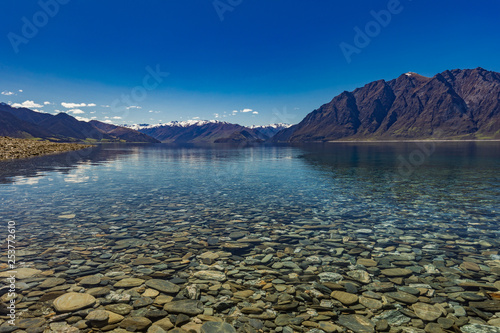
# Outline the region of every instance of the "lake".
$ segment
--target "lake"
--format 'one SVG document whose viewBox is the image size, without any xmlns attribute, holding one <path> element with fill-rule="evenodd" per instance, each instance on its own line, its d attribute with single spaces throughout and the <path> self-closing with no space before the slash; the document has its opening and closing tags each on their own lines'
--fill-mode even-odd
<svg viewBox="0 0 500 333">
<path fill-rule="evenodd" d="M 25 160 L 0 162 L 0 214 L 5 228 L 15 223 L 18 302 L 17 309 L 37 318 L 26 319 L 25 327 L 45 324 L 44 313 L 73 311 L 73 317 L 49 324 L 52 329 L 102 327 L 103 323 L 83 320 L 93 306 L 125 315 L 125 319 L 116 315 L 106 329 L 133 327 L 141 331 L 159 320 L 167 328 L 177 321 L 185 330 L 200 330 L 201 322 L 225 319 L 242 332 L 293 332 L 293 327 L 312 332 L 333 332 L 337 324 L 357 332 L 373 332 L 376 327 L 414 325 L 422 327 L 442 316 L 442 307 L 449 317 L 438 325 L 486 324 L 499 311 L 500 239 L 500 143 L 494 142 L 338 143 L 243 147 L 152 144 L 104 144 L 92 149 Z M 11 276 L 4 262 L 0 269 L 1 277 Z M 234 332 L 228 327 L 215 330 Z"/>
<path fill-rule="evenodd" d="M 341 143 L 311 144 L 298 147 L 282 146 L 260 146 L 241 148 L 217 146 L 175 146 L 163 144 L 149 145 L 141 144 L 103 145 L 93 150 L 4 163 L 0 175 L 2 204 L 1 213 L 5 219 L 24 220 L 41 211 L 49 212 L 47 219 L 66 211 L 71 211 L 83 219 L 87 211 L 104 215 L 124 210 L 139 215 L 145 207 L 182 204 L 195 214 L 198 208 L 224 209 L 230 207 L 234 215 L 243 214 L 250 207 L 292 224 L 293 220 L 274 211 L 292 210 L 299 213 L 294 219 L 316 219 L 325 223 L 333 219 L 354 219 L 364 216 L 379 224 L 447 224 L 451 227 L 468 227 L 472 223 L 483 224 L 495 233 L 494 225 L 500 220 L 499 202 L 500 194 L 500 144 L 493 142 L 454 142 L 448 143 Z"/>
</svg>

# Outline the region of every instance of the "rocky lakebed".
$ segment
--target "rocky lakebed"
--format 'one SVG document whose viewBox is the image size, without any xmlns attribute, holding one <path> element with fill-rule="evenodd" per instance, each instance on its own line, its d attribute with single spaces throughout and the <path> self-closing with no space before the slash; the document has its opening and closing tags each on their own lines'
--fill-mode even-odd
<svg viewBox="0 0 500 333">
<path fill-rule="evenodd" d="M 285 223 L 249 207 L 245 215 L 232 214 L 230 210 L 203 209 L 196 219 L 183 205 L 171 204 L 164 207 L 150 207 L 139 219 L 118 213 L 105 216 L 90 212 L 84 217 L 69 211 L 53 217 L 50 225 L 35 222 L 39 216 L 33 212 L 26 224 L 19 227 L 16 248 L 16 325 L 10 323 L 6 306 L 10 301 L 7 283 L 0 289 L 2 301 L 0 332 L 178 332 L 228 333 L 233 332 L 325 333 L 338 332 L 438 332 L 491 333 L 500 332 L 500 270 L 499 239 L 486 223 L 476 222 L 466 228 L 455 228 L 437 223 L 433 226 L 375 224 L 365 217 L 348 220 L 314 221 L 298 217 L 291 223 Z M 300 213 L 289 210 L 273 212 L 292 219 Z M 0 275 L 5 281 L 12 273 L 4 262 Z M 8 258 L 5 249 L 2 258 Z"/>
</svg>

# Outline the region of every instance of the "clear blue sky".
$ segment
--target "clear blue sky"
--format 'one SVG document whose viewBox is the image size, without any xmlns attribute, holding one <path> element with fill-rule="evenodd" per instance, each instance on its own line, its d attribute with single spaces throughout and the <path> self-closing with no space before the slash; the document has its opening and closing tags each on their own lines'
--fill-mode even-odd
<svg viewBox="0 0 500 333">
<path fill-rule="evenodd" d="M 192 119 L 216 119 L 248 125 L 276 122 L 298 123 L 306 114 L 330 100 L 339 93 L 378 79 L 392 79 L 409 70 L 430 76 L 447 69 L 480 67 L 500 72 L 500 1 L 440 1 L 404 0 L 398 1 L 264 0 L 149 0 L 143 1 L 41 0 L 51 6 L 45 9 L 36 1 L 1 1 L 0 49 L 0 101 L 26 105 L 48 112 L 65 111 L 77 116 L 119 123 L 153 123 Z M 355 47 L 355 27 L 364 32 L 368 24 L 370 41 L 358 40 L 356 53 L 351 53 L 349 63 L 340 48 L 341 42 Z M 389 22 L 376 23 L 372 11 L 378 12 L 392 9 Z M 157 84 L 148 74 L 148 68 L 170 73 Z M 46 13 L 55 10 L 53 3 L 58 3 L 57 13 Z M 32 23 L 37 31 L 28 28 Z"/>
</svg>

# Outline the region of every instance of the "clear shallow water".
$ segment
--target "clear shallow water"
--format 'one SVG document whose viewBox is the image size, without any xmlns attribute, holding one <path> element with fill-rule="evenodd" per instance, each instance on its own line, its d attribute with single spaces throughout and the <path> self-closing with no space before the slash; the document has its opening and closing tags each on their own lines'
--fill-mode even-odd
<svg viewBox="0 0 500 333">
<path fill-rule="evenodd" d="M 75 214 L 79 223 L 104 221 L 119 216 L 152 223 L 180 212 L 194 222 L 217 220 L 251 219 L 263 215 L 274 221 L 288 223 L 328 223 L 335 222 L 358 223 L 361 229 L 368 222 L 385 234 L 390 227 L 439 231 L 450 230 L 465 237 L 473 237 L 488 230 L 490 237 L 499 233 L 500 211 L 500 144 L 492 142 L 476 143 L 461 142 L 420 145 L 413 143 L 344 143 L 314 144 L 297 147 L 283 146 L 263 146 L 236 148 L 218 146 L 184 147 L 163 144 L 149 145 L 106 145 L 90 150 L 22 161 L 0 162 L 0 215 L 3 221 L 14 220 L 19 224 L 50 226 L 61 214 Z"/>
</svg>

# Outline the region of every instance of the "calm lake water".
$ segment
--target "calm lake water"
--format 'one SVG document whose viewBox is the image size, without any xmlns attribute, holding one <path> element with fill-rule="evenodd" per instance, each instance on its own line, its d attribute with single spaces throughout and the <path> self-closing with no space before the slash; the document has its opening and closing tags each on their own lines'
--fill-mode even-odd
<svg viewBox="0 0 500 333">
<path fill-rule="evenodd" d="M 212 218 L 227 220 L 254 214 L 265 215 L 279 222 L 295 223 L 306 220 L 318 223 L 328 223 L 335 220 L 356 221 L 361 218 L 368 219 L 383 228 L 390 226 L 417 228 L 422 225 L 434 228 L 451 228 L 465 236 L 479 230 L 489 230 L 490 236 L 499 233 L 500 209 L 500 144 L 493 142 L 461 142 L 457 143 L 332 143 L 297 146 L 260 146 L 240 148 L 217 146 L 200 147 L 159 144 L 135 144 L 105 145 L 89 150 L 28 160 L 0 162 L 0 215 L 3 221 L 14 220 L 20 225 L 24 223 L 50 224 L 60 214 L 75 214 L 82 221 L 91 218 L 125 215 L 143 220 L 157 216 L 174 209 L 182 209 L 194 220 L 203 219 L 209 209 Z"/>
</svg>

